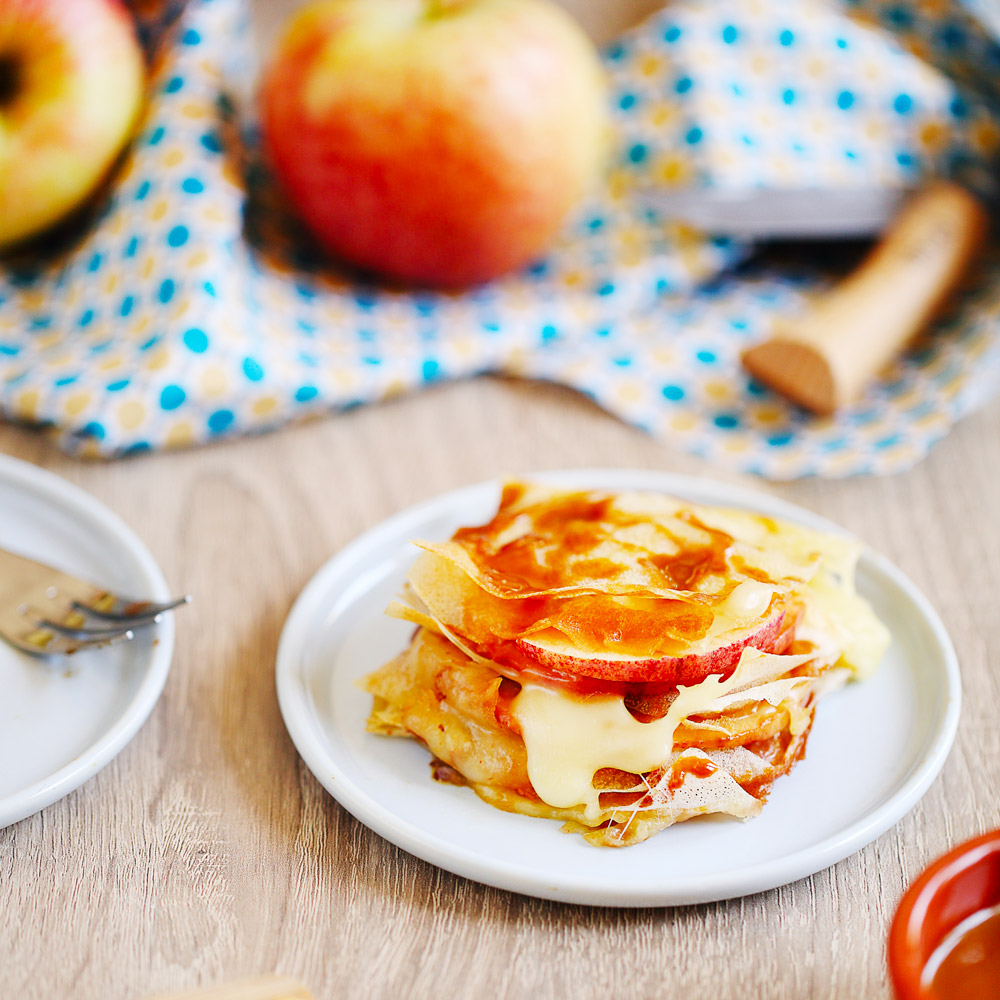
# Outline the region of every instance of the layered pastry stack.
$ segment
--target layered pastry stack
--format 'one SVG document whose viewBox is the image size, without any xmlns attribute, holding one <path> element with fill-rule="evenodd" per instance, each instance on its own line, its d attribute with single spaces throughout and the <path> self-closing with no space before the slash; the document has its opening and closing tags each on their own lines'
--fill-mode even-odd
<svg viewBox="0 0 1000 1000">
<path fill-rule="evenodd" d="M 375 733 L 416 738 L 431 750 L 434 778 L 471 787 L 484 801 L 503 810 L 563 820 L 565 829 L 603 847 L 632 845 L 679 821 L 710 812 L 747 818 L 759 812 L 774 781 L 803 757 L 819 695 L 876 669 L 890 635 L 853 587 L 858 543 L 748 512 L 699 506 L 659 494 L 574 492 L 515 482 L 504 488 L 498 512 L 486 525 L 461 528 L 445 543 L 417 542 L 423 551 L 409 572 L 402 598 L 388 612 L 418 625 L 407 649 L 363 682 L 375 699 L 367 728 Z"/>
</svg>

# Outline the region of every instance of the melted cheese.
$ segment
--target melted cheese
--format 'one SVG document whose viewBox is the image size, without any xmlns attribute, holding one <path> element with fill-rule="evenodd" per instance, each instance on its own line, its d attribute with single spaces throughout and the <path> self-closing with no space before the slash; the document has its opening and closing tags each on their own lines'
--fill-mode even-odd
<svg viewBox="0 0 1000 1000">
<path fill-rule="evenodd" d="M 763 653 L 749 646 L 743 652 L 739 665 L 728 680 L 714 674 L 698 684 L 680 688 L 665 717 L 651 722 L 641 723 L 628 712 L 621 695 L 583 697 L 527 682 L 510 707 L 520 727 L 527 753 L 529 780 L 541 800 L 556 808 L 583 806 L 587 820 L 595 820 L 600 814 L 599 791 L 593 787 L 593 775 L 602 768 L 616 768 L 641 775 L 662 766 L 672 752 L 674 732 L 685 717 L 719 710 L 727 695 L 742 691 L 750 699 L 758 689 L 766 693 L 755 701 L 773 697 L 772 680 L 761 683 L 762 678 L 787 671 L 811 658 L 807 655 L 792 656 Z M 791 686 L 807 684 L 808 680 L 797 679 Z"/>
</svg>

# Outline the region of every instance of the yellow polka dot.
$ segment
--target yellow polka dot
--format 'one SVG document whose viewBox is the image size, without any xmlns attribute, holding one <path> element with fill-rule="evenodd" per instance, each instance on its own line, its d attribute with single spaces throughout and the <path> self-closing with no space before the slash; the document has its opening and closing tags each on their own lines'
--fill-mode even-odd
<svg viewBox="0 0 1000 1000">
<path fill-rule="evenodd" d="M 278 400 L 272 396 L 265 396 L 254 401 L 251 408 L 254 416 L 261 417 L 266 417 L 274 413 L 278 407 Z"/>
<path fill-rule="evenodd" d="M 162 157 L 162 163 L 164 167 L 171 168 L 177 166 L 184 160 L 184 155 L 183 151 L 177 148 L 173 148 L 166 151 Z"/>
<path fill-rule="evenodd" d="M 155 371 L 161 370 L 167 366 L 170 359 L 170 353 L 168 349 L 164 348 L 160 348 L 150 353 L 145 363 L 146 370 Z"/>
<path fill-rule="evenodd" d="M 211 367 L 205 371 L 202 377 L 202 387 L 206 395 L 217 397 L 225 393 L 228 387 L 228 379 L 223 371 L 217 367 Z"/>
<path fill-rule="evenodd" d="M 171 425 L 166 434 L 166 442 L 167 446 L 172 448 L 189 446 L 194 440 L 194 433 L 191 424 L 187 421 L 178 421 Z"/>
<path fill-rule="evenodd" d="M 724 445 L 724 450 L 730 453 L 739 453 L 747 450 L 747 442 L 742 439 L 734 438 L 732 439 L 727 439 Z"/>
<path fill-rule="evenodd" d="M 937 149 L 941 147 L 947 139 L 947 131 L 941 122 L 937 121 L 929 121 L 924 124 L 919 131 L 918 135 L 920 143 L 925 147 L 929 149 Z"/>
<path fill-rule="evenodd" d="M 194 120 L 201 120 L 209 117 L 210 112 L 206 104 L 190 101 L 181 106 L 180 111 L 184 117 Z"/>
<path fill-rule="evenodd" d="M 149 279 L 156 269 L 156 259 L 152 256 L 147 256 L 144 260 L 140 271 L 142 278 Z"/>
<path fill-rule="evenodd" d="M 732 392 L 731 386 L 724 382 L 710 381 L 705 384 L 704 390 L 706 394 L 709 398 L 717 401 L 727 399 L 731 396 Z"/>
<path fill-rule="evenodd" d="M 216 205 L 207 205 L 204 209 L 202 214 L 205 219 L 215 222 L 224 221 L 226 216 Z"/>
<path fill-rule="evenodd" d="M 670 426 L 673 430 L 685 432 L 691 430 L 695 425 L 696 421 L 692 415 L 684 413 L 674 415 L 670 421 Z"/>
<path fill-rule="evenodd" d="M 64 404 L 64 409 L 67 416 L 76 416 L 85 410 L 90 404 L 92 397 L 89 392 L 76 392 L 69 397 Z"/>
<path fill-rule="evenodd" d="M 150 211 L 150 218 L 154 221 L 159 221 L 165 217 L 169 209 L 169 204 L 166 199 L 160 199 L 154 203 Z"/>
<path fill-rule="evenodd" d="M 641 390 L 635 383 L 625 383 L 619 387 L 617 393 L 618 397 L 621 401 L 626 403 L 635 402 L 641 398 Z"/>
<path fill-rule="evenodd" d="M 199 249 L 190 256 L 186 262 L 187 268 L 194 269 L 199 268 L 208 262 L 209 258 L 207 251 L 203 249 Z"/>
<path fill-rule="evenodd" d="M 118 410 L 118 416 L 119 422 L 124 429 L 134 429 L 141 425 L 146 415 L 146 408 L 139 400 L 131 400 L 122 404 Z"/>
<path fill-rule="evenodd" d="M 152 321 L 150 316 L 147 314 L 138 318 L 132 326 L 132 332 L 136 335 L 140 335 L 147 331 L 150 326 Z"/>
<path fill-rule="evenodd" d="M 994 122 L 985 120 L 976 123 L 972 130 L 972 139 L 978 150 L 989 152 L 995 150 L 1000 142 L 1000 130 Z"/>
<path fill-rule="evenodd" d="M 119 369 L 123 364 L 122 358 L 116 356 L 114 357 L 109 357 L 102 360 L 99 366 L 101 371 L 108 372 Z"/>
<path fill-rule="evenodd" d="M 18 417 L 27 420 L 32 420 L 36 419 L 38 405 L 40 400 L 39 391 L 32 389 L 22 391 L 15 399 L 15 411 Z"/>
<path fill-rule="evenodd" d="M 663 68 L 663 59 L 653 54 L 645 54 L 638 60 L 638 69 L 641 75 L 649 77 L 658 74 Z"/>
<path fill-rule="evenodd" d="M 659 128 L 668 125 L 677 118 L 679 111 L 676 106 L 662 102 L 658 102 L 649 109 L 649 120 L 652 125 Z"/>
<path fill-rule="evenodd" d="M 562 275 L 562 282 L 565 287 L 573 288 L 579 286 L 582 280 L 582 276 L 580 272 L 576 271 L 569 271 Z"/>
<path fill-rule="evenodd" d="M 763 405 L 753 410 L 753 416 L 757 423 L 766 425 L 778 422 L 783 419 L 783 414 L 781 410 L 776 407 L 768 405 Z"/>
<path fill-rule="evenodd" d="M 118 286 L 119 280 L 118 274 L 112 271 L 107 276 L 104 283 L 104 292 L 107 294 L 112 294 Z"/>
<path fill-rule="evenodd" d="M 383 392 L 382 398 L 388 400 L 403 395 L 407 390 L 406 384 L 400 380 L 394 380 L 386 386 Z"/>
</svg>

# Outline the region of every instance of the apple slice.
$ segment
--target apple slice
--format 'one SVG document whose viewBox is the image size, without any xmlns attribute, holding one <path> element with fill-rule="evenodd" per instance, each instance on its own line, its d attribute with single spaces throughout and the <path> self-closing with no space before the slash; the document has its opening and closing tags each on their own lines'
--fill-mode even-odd
<svg viewBox="0 0 1000 1000">
<path fill-rule="evenodd" d="M 663 684 L 673 686 L 694 684 L 713 674 L 727 675 L 735 668 L 745 647 L 752 646 L 766 652 L 773 652 L 776 641 L 782 634 L 785 615 L 780 610 L 751 631 L 726 643 L 709 648 L 695 648 L 681 655 L 646 658 L 618 656 L 612 653 L 583 654 L 560 634 L 552 631 L 514 640 L 523 661 L 541 671 L 623 683 Z M 502 649 L 491 650 L 495 658 Z"/>
</svg>

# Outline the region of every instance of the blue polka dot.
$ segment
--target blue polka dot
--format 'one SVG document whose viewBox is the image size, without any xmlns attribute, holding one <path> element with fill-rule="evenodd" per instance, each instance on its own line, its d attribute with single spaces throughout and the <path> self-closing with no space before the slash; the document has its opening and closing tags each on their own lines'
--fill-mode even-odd
<svg viewBox="0 0 1000 1000">
<path fill-rule="evenodd" d="M 97 271 L 101 266 L 103 259 L 102 255 L 98 253 L 93 254 L 88 262 L 87 270 L 92 273 Z"/>
<path fill-rule="evenodd" d="M 606 338 L 610 336 L 612 332 L 610 328 L 606 327 L 603 327 L 595 329 L 594 334 L 599 337 Z"/>
<path fill-rule="evenodd" d="M 429 357 L 423 361 L 421 368 L 422 378 L 426 381 L 430 381 L 434 379 L 438 376 L 440 368 L 438 361 Z"/>
<path fill-rule="evenodd" d="M 318 395 L 318 390 L 315 386 L 309 385 L 303 385 L 297 389 L 294 399 L 300 403 L 305 403 L 315 399 Z"/>
<path fill-rule="evenodd" d="M 162 281 L 159 287 L 158 294 L 159 301 L 163 304 L 167 304 L 173 297 L 175 290 L 175 282 L 171 279 L 167 278 Z"/>
<path fill-rule="evenodd" d="M 0 354 L 7 356 L 15 356 L 19 354 L 21 349 L 19 345 L 0 342 Z"/>
<path fill-rule="evenodd" d="M 713 421 L 716 426 L 721 429 L 733 429 L 739 426 L 739 418 L 733 414 L 718 414 Z"/>
<path fill-rule="evenodd" d="M 382 358 L 375 356 L 363 356 L 362 359 L 363 363 L 374 366 L 382 364 Z"/>
<path fill-rule="evenodd" d="M 614 293 L 615 289 L 615 284 L 609 282 L 598 287 L 597 292 L 598 295 L 604 297 L 608 296 Z"/>
<path fill-rule="evenodd" d="M 902 434 L 896 433 L 880 439 L 875 442 L 876 448 L 882 449 L 889 448 L 899 443 L 902 438 Z"/>
<path fill-rule="evenodd" d="M 698 361 L 707 364 L 711 364 L 716 362 L 717 358 L 714 352 L 707 350 L 700 350 L 695 355 Z"/>
<path fill-rule="evenodd" d="M 950 110 L 952 115 L 957 118 L 962 119 L 966 118 L 968 114 L 968 105 L 960 95 L 955 95 L 950 102 Z"/>
<path fill-rule="evenodd" d="M 901 114 L 906 114 L 910 112 L 913 106 L 913 100 L 910 95 L 903 93 L 899 93 L 895 98 L 893 102 L 893 108 L 896 113 Z"/>
<path fill-rule="evenodd" d="M 620 61 L 624 56 L 626 51 L 624 45 L 619 42 L 615 42 L 608 46 L 604 50 L 604 54 L 606 58 L 612 61 Z"/>
<path fill-rule="evenodd" d="M 134 442 L 129 445 L 122 451 L 122 455 L 126 457 L 149 452 L 153 449 L 149 442 L 140 440 Z"/>
<path fill-rule="evenodd" d="M 733 44 L 739 39 L 739 30 L 733 25 L 726 25 L 722 32 L 722 40 L 727 44 Z"/>
<path fill-rule="evenodd" d="M 689 144 L 693 145 L 699 143 L 703 137 L 702 129 L 696 126 L 688 130 L 685 136 L 685 141 Z"/>
<path fill-rule="evenodd" d="M 646 159 L 648 152 L 647 146 L 642 143 L 636 143 L 628 150 L 628 158 L 631 163 L 637 164 L 642 162 Z"/>
<path fill-rule="evenodd" d="M 751 136 L 744 134 L 742 137 L 742 141 L 745 146 L 752 147 L 754 144 L 754 140 Z"/>
<path fill-rule="evenodd" d="M 796 97 L 795 91 L 789 87 L 782 91 L 782 100 L 784 104 L 789 105 L 794 104 Z"/>
<path fill-rule="evenodd" d="M 179 76 L 174 76 L 163 85 L 163 91 L 166 93 L 175 93 L 181 90 L 184 84 L 183 78 Z"/>
<path fill-rule="evenodd" d="M 201 145 L 209 152 L 218 153 L 222 152 L 222 146 L 218 135 L 213 132 L 206 132 L 200 138 Z"/>
<path fill-rule="evenodd" d="M 160 395 L 160 408 L 166 411 L 171 411 L 176 409 L 182 405 L 186 399 L 186 394 L 184 388 L 174 384 L 165 386 Z"/>
<path fill-rule="evenodd" d="M 486 321 L 481 324 L 483 330 L 488 333 L 497 333 L 500 329 L 500 323 L 493 321 Z"/>
<path fill-rule="evenodd" d="M 901 166 L 906 167 L 912 166 L 914 161 L 912 154 L 906 151 L 902 151 L 896 154 L 897 163 Z"/>
<path fill-rule="evenodd" d="M 201 180 L 195 177 L 188 177 L 183 181 L 181 186 L 183 191 L 190 194 L 196 194 L 201 193 L 204 189 L 204 185 Z"/>
<path fill-rule="evenodd" d="M 155 334 L 140 345 L 140 351 L 145 352 L 150 350 L 160 342 L 161 338 L 160 334 Z"/>
<path fill-rule="evenodd" d="M 691 90 L 694 81 L 688 76 L 681 76 L 674 82 L 674 89 L 677 94 L 684 94 Z"/>
<path fill-rule="evenodd" d="M 157 126 L 149 135 L 147 139 L 147 144 L 151 146 L 157 146 L 162 140 L 166 133 L 166 129 L 162 126 Z"/>
<path fill-rule="evenodd" d="M 122 379 L 116 380 L 109 383 L 106 386 L 107 391 L 113 392 L 117 392 L 122 390 L 129 386 L 130 382 L 130 378 L 124 378 Z"/>
<path fill-rule="evenodd" d="M 684 398 L 685 394 L 684 390 L 682 387 L 675 385 L 667 385 L 662 388 L 661 392 L 664 398 L 670 401 L 678 401 Z"/>
<path fill-rule="evenodd" d="M 217 297 L 216 289 L 211 281 L 205 281 L 203 284 L 203 288 L 207 294 L 213 297 Z"/>
<path fill-rule="evenodd" d="M 86 309 L 80 316 L 78 320 L 78 325 L 82 328 L 88 327 L 92 322 L 94 318 L 94 310 L 90 309 Z"/>
<path fill-rule="evenodd" d="M 785 47 L 790 46 L 794 43 L 795 37 L 793 31 L 786 29 L 779 34 L 779 43 Z"/>
<path fill-rule="evenodd" d="M 900 4 L 887 8 L 884 14 L 885 20 L 891 25 L 896 28 L 907 28 L 911 26 L 913 22 L 913 16 L 910 10 L 904 5 Z"/>
<path fill-rule="evenodd" d="M 619 107 L 623 110 L 628 110 L 635 106 L 637 99 L 635 95 L 631 93 L 626 93 L 621 95 L 618 102 Z"/>
<path fill-rule="evenodd" d="M 852 150 L 848 149 L 844 151 L 845 158 L 852 160 L 858 160 L 858 154 Z"/>
<path fill-rule="evenodd" d="M 120 314 L 123 318 L 128 316 L 131 313 L 134 306 L 134 297 L 130 295 L 126 295 L 122 300 L 120 308 Z"/>
<path fill-rule="evenodd" d="M 188 28 L 184 33 L 181 40 L 183 44 L 190 46 L 194 46 L 199 44 L 201 40 L 200 34 L 193 28 Z"/>
<path fill-rule="evenodd" d="M 619 367 L 629 367 L 632 363 L 632 358 L 628 356 L 620 356 L 613 359 L 613 364 Z"/>
<path fill-rule="evenodd" d="M 771 435 L 767 437 L 767 443 L 772 446 L 777 447 L 783 447 L 790 443 L 794 438 L 794 432 L 782 432 Z"/>
<path fill-rule="evenodd" d="M 597 216 L 590 219 L 587 223 L 587 229 L 590 231 L 597 231 L 603 228 L 605 224 L 605 218 Z"/>
<path fill-rule="evenodd" d="M 847 40 L 841 37 L 837 37 L 835 45 L 840 49 L 843 50 L 848 48 L 849 44 Z"/>
<path fill-rule="evenodd" d="M 676 25 L 671 25 L 663 32 L 663 38 L 665 42 L 672 44 L 679 40 L 682 35 L 682 29 Z"/>
<path fill-rule="evenodd" d="M 69 375 L 58 378 L 54 382 L 55 387 L 64 387 L 75 383 L 78 379 L 79 375 Z"/>
<path fill-rule="evenodd" d="M 183 342 L 188 349 L 195 353 L 204 353 L 207 349 L 209 345 L 209 340 L 204 331 L 198 328 L 190 328 L 183 334 Z"/>
<path fill-rule="evenodd" d="M 36 316 L 31 319 L 30 326 L 30 330 L 38 330 L 49 329 L 52 324 L 52 316 Z"/>
<path fill-rule="evenodd" d="M 555 326 L 551 324 L 545 324 L 541 330 L 541 337 L 544 343 L 558 338 L 559 332 Z"/>
<path fill-rule="evenodd" d="M 264 376 L 264 371 L 260 364 L 254 359 L 250 357 L 245 357 L 242 364 L 243 371 L 245 375 L 250 381 L 257 382 L 262 380 Z"/>
<path fill-rule="evenodd" d="M 151 184 L 148 180 L 144 180 L 136 189 L 135 198 L 138 201 L 143 201 L 148 195 L 151 189 Z"/>
<path fill-rule="evenodd" d="M 103 440 L 105 436 L 105 428 L 99 422 L 91 421 L 84 426 L 80 432 L 80 436 L 92 438 L 99 440 Z"/>
<path fill-rule="evenodd" d="M 759 397 L 767 394 L 768 390 L 764 384 L 752 378 L 748 381 L 746 388 L 749 393 L 754 396 Z"/>
<path fill-rule="evenodd" d="M 133 236 L 129 241 L 125 249 L 124 254 L 125 258 L 134 258 L 140 244 L 139 237 Z"/>
<path fill-rule="evenodd" d="M 217 434 L 225 431 L 231 426 L 234 420 L 234 415 L 232 411 L 227 409 L 219 409 L 208 416 L 207 424 L 210 432 Z"/>
<path fill-rule="evenodd" d="M 177 225 L 170 230 L 167 236 L 167 242 L 170 247 L 177 248 L 183 245 L 187 242 L 189 235 L 188 229 L 182 225 Z"/>
<path fill-rule="evenodd" d="M 854 103 L 855 98 L 853 92 L 846 90 L 842 90 L 837 96 L 837 106 L 842 110 L 847 110 L 851 108 Z"/>
</svg>

